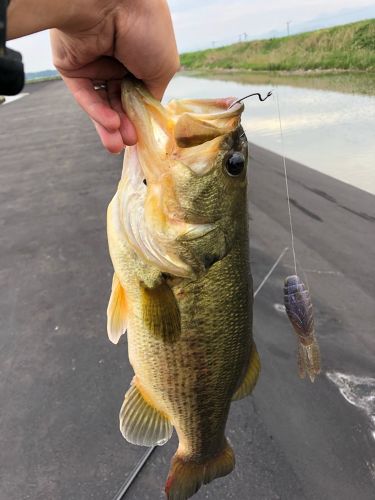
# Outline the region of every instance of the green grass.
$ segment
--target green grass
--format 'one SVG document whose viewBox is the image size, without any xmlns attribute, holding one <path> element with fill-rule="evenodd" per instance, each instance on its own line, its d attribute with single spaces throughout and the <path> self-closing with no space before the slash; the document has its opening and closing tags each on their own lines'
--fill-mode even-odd
<svg viewBox="0 0 375 500">
<path fill-rule="evenodd" d="M 233 69 L 242 70 L 283 71 L 306 70 L 330 70 L 334 69 L 375 71 L 375 19 L 354 23 L 292 36 L 245 42 L 219 48 L 181 54 L 181 64 L 184 69 L 220 69 L 224 70 Z"/>
<path fill-rule="evenodd" d="M 28 84 L 34 84 L 42 82 L 58 80 L 61 80 L 61 76 L 59 75 L 55 75 L 57 76 L 40 77 L 40 78 L 27 79 L 25 83 Z"/>
</svg>

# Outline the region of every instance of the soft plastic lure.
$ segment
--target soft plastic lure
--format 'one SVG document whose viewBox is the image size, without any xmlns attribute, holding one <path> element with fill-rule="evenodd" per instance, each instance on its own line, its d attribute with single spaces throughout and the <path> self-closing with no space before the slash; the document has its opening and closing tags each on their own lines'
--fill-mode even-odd
<svg viewBox="0 0 375 500">
<path fill-rule="evenodd" d="M 315 335 L 313 309 L 309 291 L 300 278 L 296 275 L 286 277 L 284 284 L 284 301 L 286 312 L 298 338 L 298 362 L 299 376 L 304 379 L 306 372 L 313 383 L 315 378 L 320 372 L 320 353 L 318 344 Z"/>
<path fill-rule="evenodd" d="M 312 304 L 308 288 L 304 284 L 297 274 L 297 265 L 291 209 L 290 202 L 285 150 L 278 94 L 276 90 L 275 94 L 279 121 L 280 133 L 280 137 L 282 145 L 282 155 L 286 192 L 290 228 L 291 244 L 295 274 L 287 277 L 284 282 L 284 301 L 286 312 L 298 338 L 298 368 L 300 378 L 305 378 L 306 372 L 313 383 L 315 378 L 320 372 L 320 350 L 315 335 L 313 312 Z"/>
</svg>

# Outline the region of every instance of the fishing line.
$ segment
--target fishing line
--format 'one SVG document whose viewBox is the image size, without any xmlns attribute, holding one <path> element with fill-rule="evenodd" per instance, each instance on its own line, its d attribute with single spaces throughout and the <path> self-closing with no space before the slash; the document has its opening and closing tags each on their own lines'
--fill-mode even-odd
<svg viewBox="0 0 375 500">
<path fill-rule="evenodd" d="M 132 471 L 127 480 L 123 484 L 119 490 L 113 498 L 113 500 L 121 500 L 125 497 L 126 493 L 138 475 L 150 456 L 153 452 L 157 446 L 152 446 L 146 451 Z"/>
<path fill-rule="evenodd" d="M 268 272 L 259 285 L 253 295 L 254 299 L 255 298 L 262 288 L 273 272 L 287 251 L 288 251 L 289 247 L 285 247 L 284 249 L 279 256 Z"/>
<path fill-rule="evenodd" d="M 288 178 L 286 164 L 285 146 L 284 139 L 281 117 L 279 101 L 278 94 L 277 90 L 275 90 L 275 94 L 278 113 L 280 135 L 282 147 L 282 155 L 284 172 L 286 191 L 287 203 L 288 207 L 289 221 L 291 237 L 291 243 L 293 258 L 295 273 L 297 276 L 297 271 L 296 256 L 294 242 L 294 235 L 292 219 L 291 210 L 289 191 Z"/>
<path fill-rule="evenodd" d="M 298 371 L 300 378 L 305 378 L 306 373 L 313 383 L 315 378 L 321 371 L 320 364 L 320 351 L 315 334 L 313 311 L 313 307 L 308 286 L 307 287 L 297 274 L 297 262 L 294 241 L 294 235 L 291 211 L 288 180 L 286 164 L 285 147 L 278 94 L 277 89 L 275 93 L 279 122 L 280 135 L 282 147 L 282 154 L 285 182 L 290 227 L 291 241 L 295 275 L 286 277 L 284 281 L 284 304 L 287 315 L 297 337 L 297 359 Z"/>
</svg>

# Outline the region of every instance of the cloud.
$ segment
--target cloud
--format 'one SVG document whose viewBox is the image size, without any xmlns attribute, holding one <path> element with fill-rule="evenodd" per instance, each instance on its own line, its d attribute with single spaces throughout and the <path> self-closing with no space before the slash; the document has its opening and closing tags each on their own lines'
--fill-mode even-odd
<svg viewBox="0 0 375 500">
<path fill-rule="evenodd" d="M 175 26 L 177 39 L 179 48 L 181 52 L 202 48 L 210 47 L 213 41 L 218 45 L 237 42 L 240 33 L 247 33 L 249 39 L 261 36 L 272 31 L 280 32 L 284 30 L 286 35 L 286 21 L 291 20 L 291 33 L 296 26 L 313 18 L 330 16 L 334 25 L 336 14 L 338 24 L 352 21 L 341 14 L 344 8 L 350 8 L 353 14 L 358 10 L 360 16 L 361 9 L 368 4 L 368 0 L 271 0 L 265 2 L 261 0 L 234 0 L 230 2 L 222 0 L 211 1 L 183 0 L 178 9 L 174 11 L 174 5 L 178 0 L 170 1 Z"/>
</svg>

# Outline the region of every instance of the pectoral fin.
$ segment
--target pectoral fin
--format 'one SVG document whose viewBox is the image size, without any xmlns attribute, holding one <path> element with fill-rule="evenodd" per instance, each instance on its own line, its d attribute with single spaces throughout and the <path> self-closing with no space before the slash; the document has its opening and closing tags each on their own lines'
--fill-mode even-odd
<svg viewBox="0 0 375 500">
<path fill-rule="evenodd" d="M 113 278 L 111 294 L 107 310 L 107 330 L 109 339 L 114 343 L 117 344 L 121 336 L 125 333 L 127 325 L 127 304 L 125 292 L 115 273 Z"/>
<path fill-rule="evenodd" d="M 161 339 L 166 342 L 173 342 L 178 338 L 181 332 L 181 322 L 180 313 L 176 299 L 170 287 L 164 282 L 153 288 L 142 287 L 142 305 L 143 319 L 147 327 L 153 336 Z"/>
<path fill-rule="evenodd" d="M 168 418 L 161 413 L 145 400 L 140 391 L 133 382 L 130 388 L 127 392 L 119 415 L 120 421 L 120 430 L 126 440 L 133 444 L 145 446 L 163 445 L 169 440 L 172 434 L 173 427 Z"/>
<path fill-rule="evenodd" d="M 254 342 L 252 348 L 246 373 L 242 382 L 238 389 L 236 391 L 232 398 L 232 401 L 240 400 L 247 396 L 251 393 L 255 386 L 260 372 L 260 359 Z"/>
</svg>

